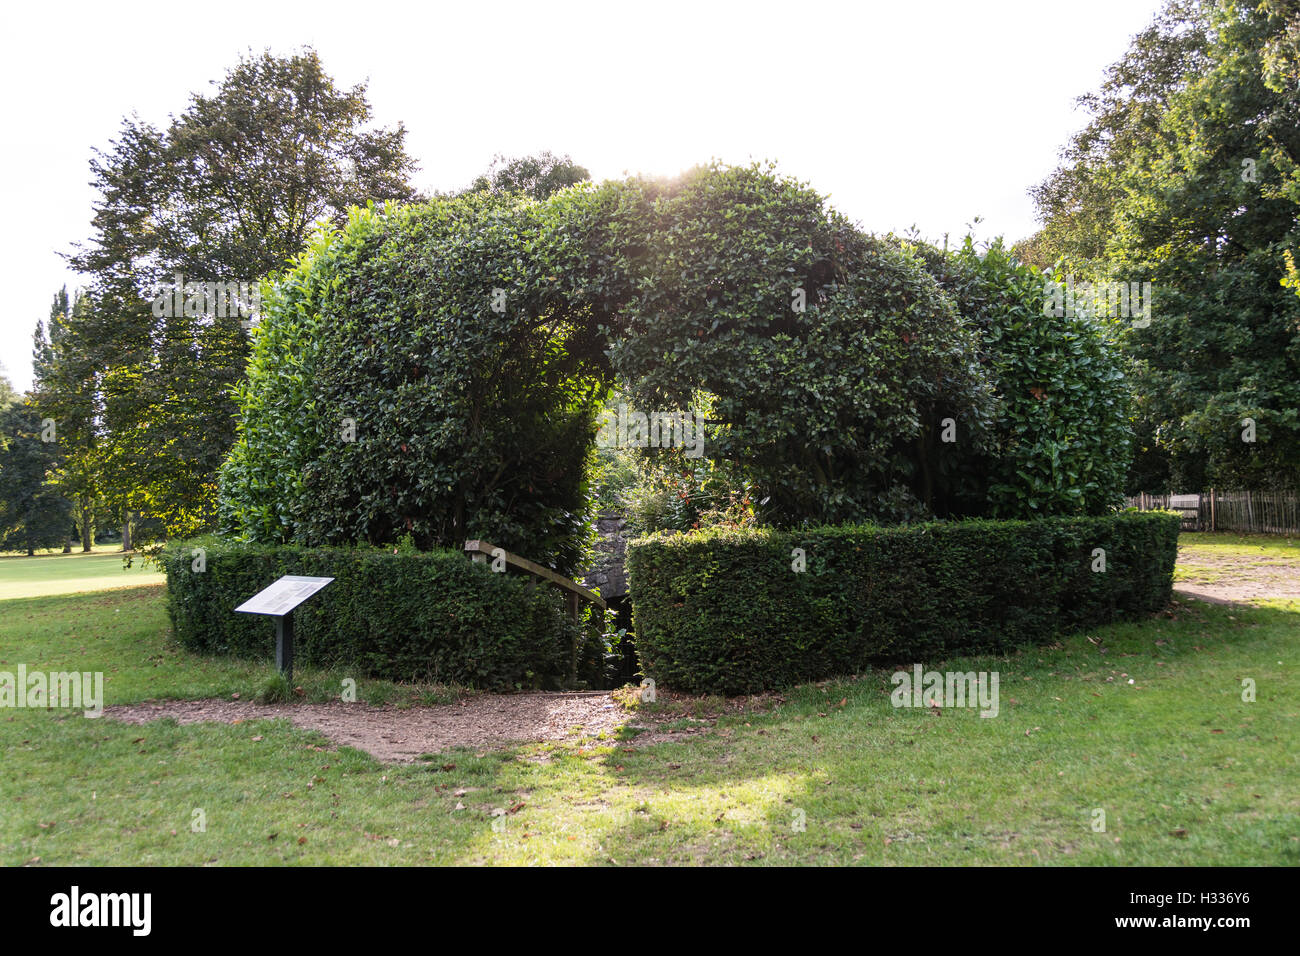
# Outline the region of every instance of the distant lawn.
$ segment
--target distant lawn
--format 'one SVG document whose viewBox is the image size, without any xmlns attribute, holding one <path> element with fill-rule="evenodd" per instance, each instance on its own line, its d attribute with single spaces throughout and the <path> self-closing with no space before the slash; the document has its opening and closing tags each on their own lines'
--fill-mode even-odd
<svg viewBox="0 0 1300 956">
<path fill-rule="evenodd" d="M 1000 672 L 1001 715 L 983 720 L 971 709 L 893 709 L 887 672 L 792 690 L 775 712 L 724 715 L 710 732 L 638 748 L 622 740 L 578 740 L 493 751 L 452 750 L 424 764 L 392 766 L 281 721 L 181 726 L 167 720 L 140 727 L 58 711 L 1 710 L 0 864 L 417 864 L 422 863 L 1015 864 L 1300 865 L 1300 775 L 1294 753 L 1300 734 L 1300 609 L 1219 607 L 1184 600 L 1163 616 L 1097 630 L 1012 655 L 926 663 L 935 668 Z M 0 668 L 103 670 L 109 704 L 159 697 L 251 696 L 269 674 L 266 666 L 195 657 L 169 642 L 160 587 L 0 603 Z M 1242 678 L 1256 681 L 1258 701 L 1242 702 Z M 1106 832 L 1092 829 L 1097 809 L 1106 811 Z M 204 814 L 206 831 L 191 832 L 196 808 Z M 508 812 L 494 831 L 493 810 Z"/>
<path fill-rule="evenodd" d="M 22 597 L 32 597 L 162 583 L 165 576 L 154 568 L 146 569 L 142 558 L 137 554 L 129 571 L 123 568 L 123 554 L 117 545 L 99 545 L 90 554 L 83 554 L 79 549 L 70 554 L 40 553 L 32 557 L 9 554 L 0 555 L 0 600 Z"/>
<path fill-rule="evenodd" d="M 1192 548 L 1199 552 L 1222 556 L 1300 558 L 1300 538 L 1277 535 L 1228 533 L 1224 532 L 1182 532 L 1179 537 L 1179 546 Z"/>
</svg>

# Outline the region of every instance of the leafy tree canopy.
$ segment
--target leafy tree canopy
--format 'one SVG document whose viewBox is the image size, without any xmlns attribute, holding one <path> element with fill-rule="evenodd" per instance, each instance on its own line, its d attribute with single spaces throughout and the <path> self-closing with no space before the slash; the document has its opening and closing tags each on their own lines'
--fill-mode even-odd
<svg viewBox="0 0 1300 956">
<path fill-rule="evenodd" d="M 479 176 L 469 188 L 473 191 L 489 191 L 497 193 L 518 193 L 542 201 L 564 188 L 591 180 L 587 169 L 575 163 L 568 154 L 559 156 L 545 150 L 533 155 L 510 159 L 500 154 L 495 156 L 487 172 Z"/>
<path fill-rule="evenodd" d="M 1064 258 L 1065 269 L 1086 276 L 1153 283 L 1152 322 L 1126 336 L 1138 397 L 1137 454 L 1130 490 L 1200 490 L 1212 485 L 1258 487 L 1294 485 L 1300 472 L 1300 304 L 1287 290 L 1299 237 L 1297 168 L 1300 152 L 1300 76 L 1295 53 L 1300 30 L 1292 3 L 1170 0 L 1151 28 L 1137 37 L 1127 55 L 1111 69 L 1100 93 L 1086 100 L 1095 117 L 1066 151 L 1064 164 L 1036 192 L 1045 228 L 1028 246 L 1036 258 Z"/>
<path fill-rule="evenodd" d="M 92 162 L 93 181 L 102 194 L 94 215 L 95 240 L 70 258 L 74 267 L 92 277 L 91 302 L 70 316 L 63 331 L 68 354 L 42 399 L 66 407 L 76 397 L 61 386 L 89 388 L 97 405 L 99 473 L 105 493 L 118 507 L 156 515 L 170 534 L 188 535 L 214 525 L 217 470 L 234 441 L 235 409 L 230 389 L 245 373 L 252 296 L 221 299 L 169 287 L 179 273 L 185 283 L 245 283 L 245 291 L 296 257 L 318 222 L 344 223 L 348 207 L 372 200 L 409 200 L 416 196 L 407 181 L 415 166 L 405 151 L 404 127 L 374 128 L 364 85 L 340 89 L 325 72 L 317 54 L 309 49 L 293 56 L 251 55 L 241 60 L 208 94 L 194 94 L 186 110 L 161 129 L 135 118 L 126 118 L 116 141 Z"/>
</svg>

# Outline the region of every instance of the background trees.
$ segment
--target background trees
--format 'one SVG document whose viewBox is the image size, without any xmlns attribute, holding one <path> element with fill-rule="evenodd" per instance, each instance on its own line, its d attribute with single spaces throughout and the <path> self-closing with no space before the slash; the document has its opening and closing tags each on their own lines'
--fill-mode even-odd
<svg viewBox="0 0 1300 956">
<path fill-rule="evenodd" d="M 33 370 L 34 374 L 33 404 L 55 423 L 61 453 L 57 482 L 64 495 L 72 504 L 72 515 L 83 552 L 92 551 L 97 522 L 111 525 L 101 494 L 101 463 L 99 459 L 98 424 L 102 414 L 97 370 L 88 364 L 82 330 L 91 304 L 89 298 L 79 293 L 72 305 L 65 287 L 55 295 L 48 322 L 38 322 L 34 338 Z"/>
<path fill-rule="evenodd" d="M 1128 483 L 1133 491 L 1195 490 L 1218 484 L 1251 487 L 1294 485 L 1300 470 L 1300 305 L 1286 290 L 1300 234 L 1296 172 L 1300 148 L 1300 76 L 1295 57 L 1298 28 L 1295 12 L 1284 3 L 1173 2 L 1108 75 L 1100 93 L 1084 99 L 1094 118 L 1065 151 L 1062 166 L 1034 192 L 1046 226 L 1022 251 L 1042 262 L 1064 256 L 1064 272 L 1152 281 L 1156 298 L 1152 323 L 1126 337 L 1138 400 L 1138 455 Z"/>
<path fill-rule="evenodd" d="M 347 207 L 369 201 L 414 198 L 407 180 L 415 165 L 404 151 L 405 128 L 372 129 L 364 85 L 337 89 L 312 50 L 281 59 L 268 53 L 243 59 L 208 95 L 194 95 L 187 109 L 162 130 L 132 118 L 124 121 L 118 139 L 91 164 L 94 181 L 102 196 L 93 220 L 95 239 L 70 258 L 75 268 L 94 277 L 88 301 L 60 333 L 75 354 L 62 363 L 75 369 L 76 386 L 90 392 L 96 416 L 95 453 L 103 493 L 124 510 L 154 515 L 167 533 L 190 534 L 215 524 L 216 472 L 234 442 L 235 422 L 231 388 L 242 378 L 247 358 L 248 315 L 207 302 L 159 316 L 154 297 L 180 274 L 183 282 L 256 281 L 286 266 L 300 251 L 310 230 L 320 221 L 344 222 Z M 77 399 L 62 373 L 41 386 L 42 399 L 63 410 Z"/>
<path fill-rule="evenodd" d="M 488 191 L 500 193 L 519 193 L 538 200 L 545 199 L 564 188 L 591 179 L 588 170 L 574 162 L 568 154 L 557 156 L 546 149 L 534 155 L 509 159 L 499 154 L 494 157 L 487 171 L 475 179 L 470 189 L 476 191 Z"/>
<path fill-rule="evenodd" d="M 61 455 L 50 424 L 30 402 L 21 401 L 0 408 L 0 551 L 21 550 L 32 556 L 37 549 L 64 545 L 71 526 L 71 504 L 63 495 L 54 479 Z"/>
</svg>

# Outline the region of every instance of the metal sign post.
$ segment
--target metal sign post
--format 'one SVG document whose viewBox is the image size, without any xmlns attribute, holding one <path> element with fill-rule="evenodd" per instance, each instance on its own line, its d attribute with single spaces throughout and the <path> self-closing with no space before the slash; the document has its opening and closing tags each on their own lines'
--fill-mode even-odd
<svg viewBox="0 0 1300 956">
<path fill-rule="evenodd" d="M 292 611 L 283 615 L 275 617 L 276 627 L 276 649 L 275 653 L 276 667 L 287 679 L 291 679 L 293 671 L 294 633 Z"/>
<path fill-rule="evenodd" d="M 275 656 L 277 669 L 288 679 L 292 680 L 294 648 L 294 630 L 292 613 L 295 608 L 335 579 L 331 577 L 315 577 L 288 575 L 282 577 L 235 609 L 235 612 L 261 614 L 274 617 L 276 624 L 276 647 Z"/>
</svg>

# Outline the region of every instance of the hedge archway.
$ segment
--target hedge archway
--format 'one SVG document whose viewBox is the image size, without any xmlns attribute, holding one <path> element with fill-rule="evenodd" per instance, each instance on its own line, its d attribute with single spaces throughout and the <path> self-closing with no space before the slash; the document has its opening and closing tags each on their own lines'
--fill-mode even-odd
<svg viewBox="0 0 1300 956">
<path fill-rule="evenodd" d="M 928 510 L 919 497 L 944 419 L 959 421 L 969 445 L 982 448 L 996 402 L 990 377 L 980 362 L 978 335 L 918 258 L 896 243 L 865 236 L 808 187 L 762 167 L 710 166 L 671 181 L 634 179 L 573 187 L 542 201 L 470 193 L 410 207 L 356 210 L 344 229 L 319 234 L 292 268 L 266 289 L 247 379 L 239 391 L 242 431 L 220 477 L 224 530 L 254 540 L 309 544 L 388 543 L 459 547 L 466 537 L 482 537 L 569 574 L 577 571 L 587 534 L 585 476 L 602 402 L 616 377 L 646 410 L 685 408 L 708 401 L 707 456 L 737 462 L 766 490 L 769 520 L 780 525 L 919 516 Z"/>
</svg>

